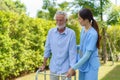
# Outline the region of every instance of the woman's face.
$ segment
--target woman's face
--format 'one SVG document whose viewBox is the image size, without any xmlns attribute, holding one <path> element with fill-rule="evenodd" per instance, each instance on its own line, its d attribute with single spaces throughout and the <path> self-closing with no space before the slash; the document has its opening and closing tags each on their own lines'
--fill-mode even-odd
<svg viewBox="0 0 120 80">
<path fill-rule="evenodd" d="M 85 26 L 88 20 L 87 19 L 83 19 L 83 18 L 79 16 L 79 13 L 78 15 L 78 20 L 81 26 Z"/>
</svg>

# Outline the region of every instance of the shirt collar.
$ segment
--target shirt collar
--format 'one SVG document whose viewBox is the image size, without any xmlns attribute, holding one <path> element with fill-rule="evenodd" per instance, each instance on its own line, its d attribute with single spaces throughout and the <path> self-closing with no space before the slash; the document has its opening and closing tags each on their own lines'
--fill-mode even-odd
<svg viewBox="0 0 120 80">
<path fill-rule="evenodd" d="M 62 33 L 59 34 L 63 34 L 67 35 L 67 31 L 68 29 L 69 28 L 65 27 L 65 31 Z M 59 33 L 57 29 L 58 28 L 55 28 L 55 32 L 58 33 Z"/>
</svg>

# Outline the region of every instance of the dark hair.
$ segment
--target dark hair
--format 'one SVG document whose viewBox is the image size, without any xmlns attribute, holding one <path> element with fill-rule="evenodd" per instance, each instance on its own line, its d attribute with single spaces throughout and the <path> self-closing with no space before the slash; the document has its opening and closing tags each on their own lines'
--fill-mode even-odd
<svg viewBox="0 0 120 80">
<path fill-rule="evenodd" d="M 83 9 L 79 11 L 79 16 L 85 20 L 86 19 L 90 20 L 88 21 L 92 23 L 92 27 L 97 31 L 98 35 L 97 45 L 96 45 L 98 49 L 100 45 L 100 40 L 99 29 L 96 21 L 94 20 L 92 12 L 88 9 L 86 8 Z"/>
</svg>

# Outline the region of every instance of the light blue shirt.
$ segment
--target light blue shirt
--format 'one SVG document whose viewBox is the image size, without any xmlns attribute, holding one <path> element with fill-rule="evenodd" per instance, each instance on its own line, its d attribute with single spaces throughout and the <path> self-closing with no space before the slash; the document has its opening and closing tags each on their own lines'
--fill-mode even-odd
<svg viewBox="0 0 120 80">
<path fill-rule="evenodd" d="M 79 64 L 79 70 L 83 72 L 85 72 L 89 71 L 90 67 L 92 67 L 92 69 L 98 69 L 100 65 L 98 54 L 98 49 L 96 43 L 97 45 L 98 36 L 97 31 L 92 27 L 86 32 L 85 33 L 85 28 L 83 27 L 81 32 L 80 43 L 80 49 L 81 57 L 79 54 L 78 57 L 78 64 L 76 64 L 73 68 L 75 69 L 78 68 L 78 65 Z"/>
<path fill-rule="evenodd" d="M 47 58 L 50 57 L 50 53 L 52 54 L 51 58 L 50 65 L 49 67 L 51 72 L 55 72 L 55 73 L 59 74 L 67 72 L 69 68 L 73 66 L 76 62 L 76 57 L 77 53 L 76 46 L 76 39 L 75 32 L 69 28 L 66 27 L 65 31 L 63 33 L 59 33 L 57 29 L 58 28 L 54 28 L 50 30 L 49 30 L 46 42 L 44 56 L 45 57 Z"/>
</svg>

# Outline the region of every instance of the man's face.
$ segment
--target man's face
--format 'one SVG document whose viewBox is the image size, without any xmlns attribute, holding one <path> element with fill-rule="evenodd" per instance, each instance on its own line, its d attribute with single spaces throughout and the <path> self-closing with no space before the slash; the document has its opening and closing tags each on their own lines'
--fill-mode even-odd
<svg viewBox="0 0 120 80">
<path fill-rule="evenodd" d="M 61 27 L 65 27 L 66 21 L 65 16 L 60 14 L 56 15 L 56 22 L 57 26 L 61 28 Z"/>
</svg>

